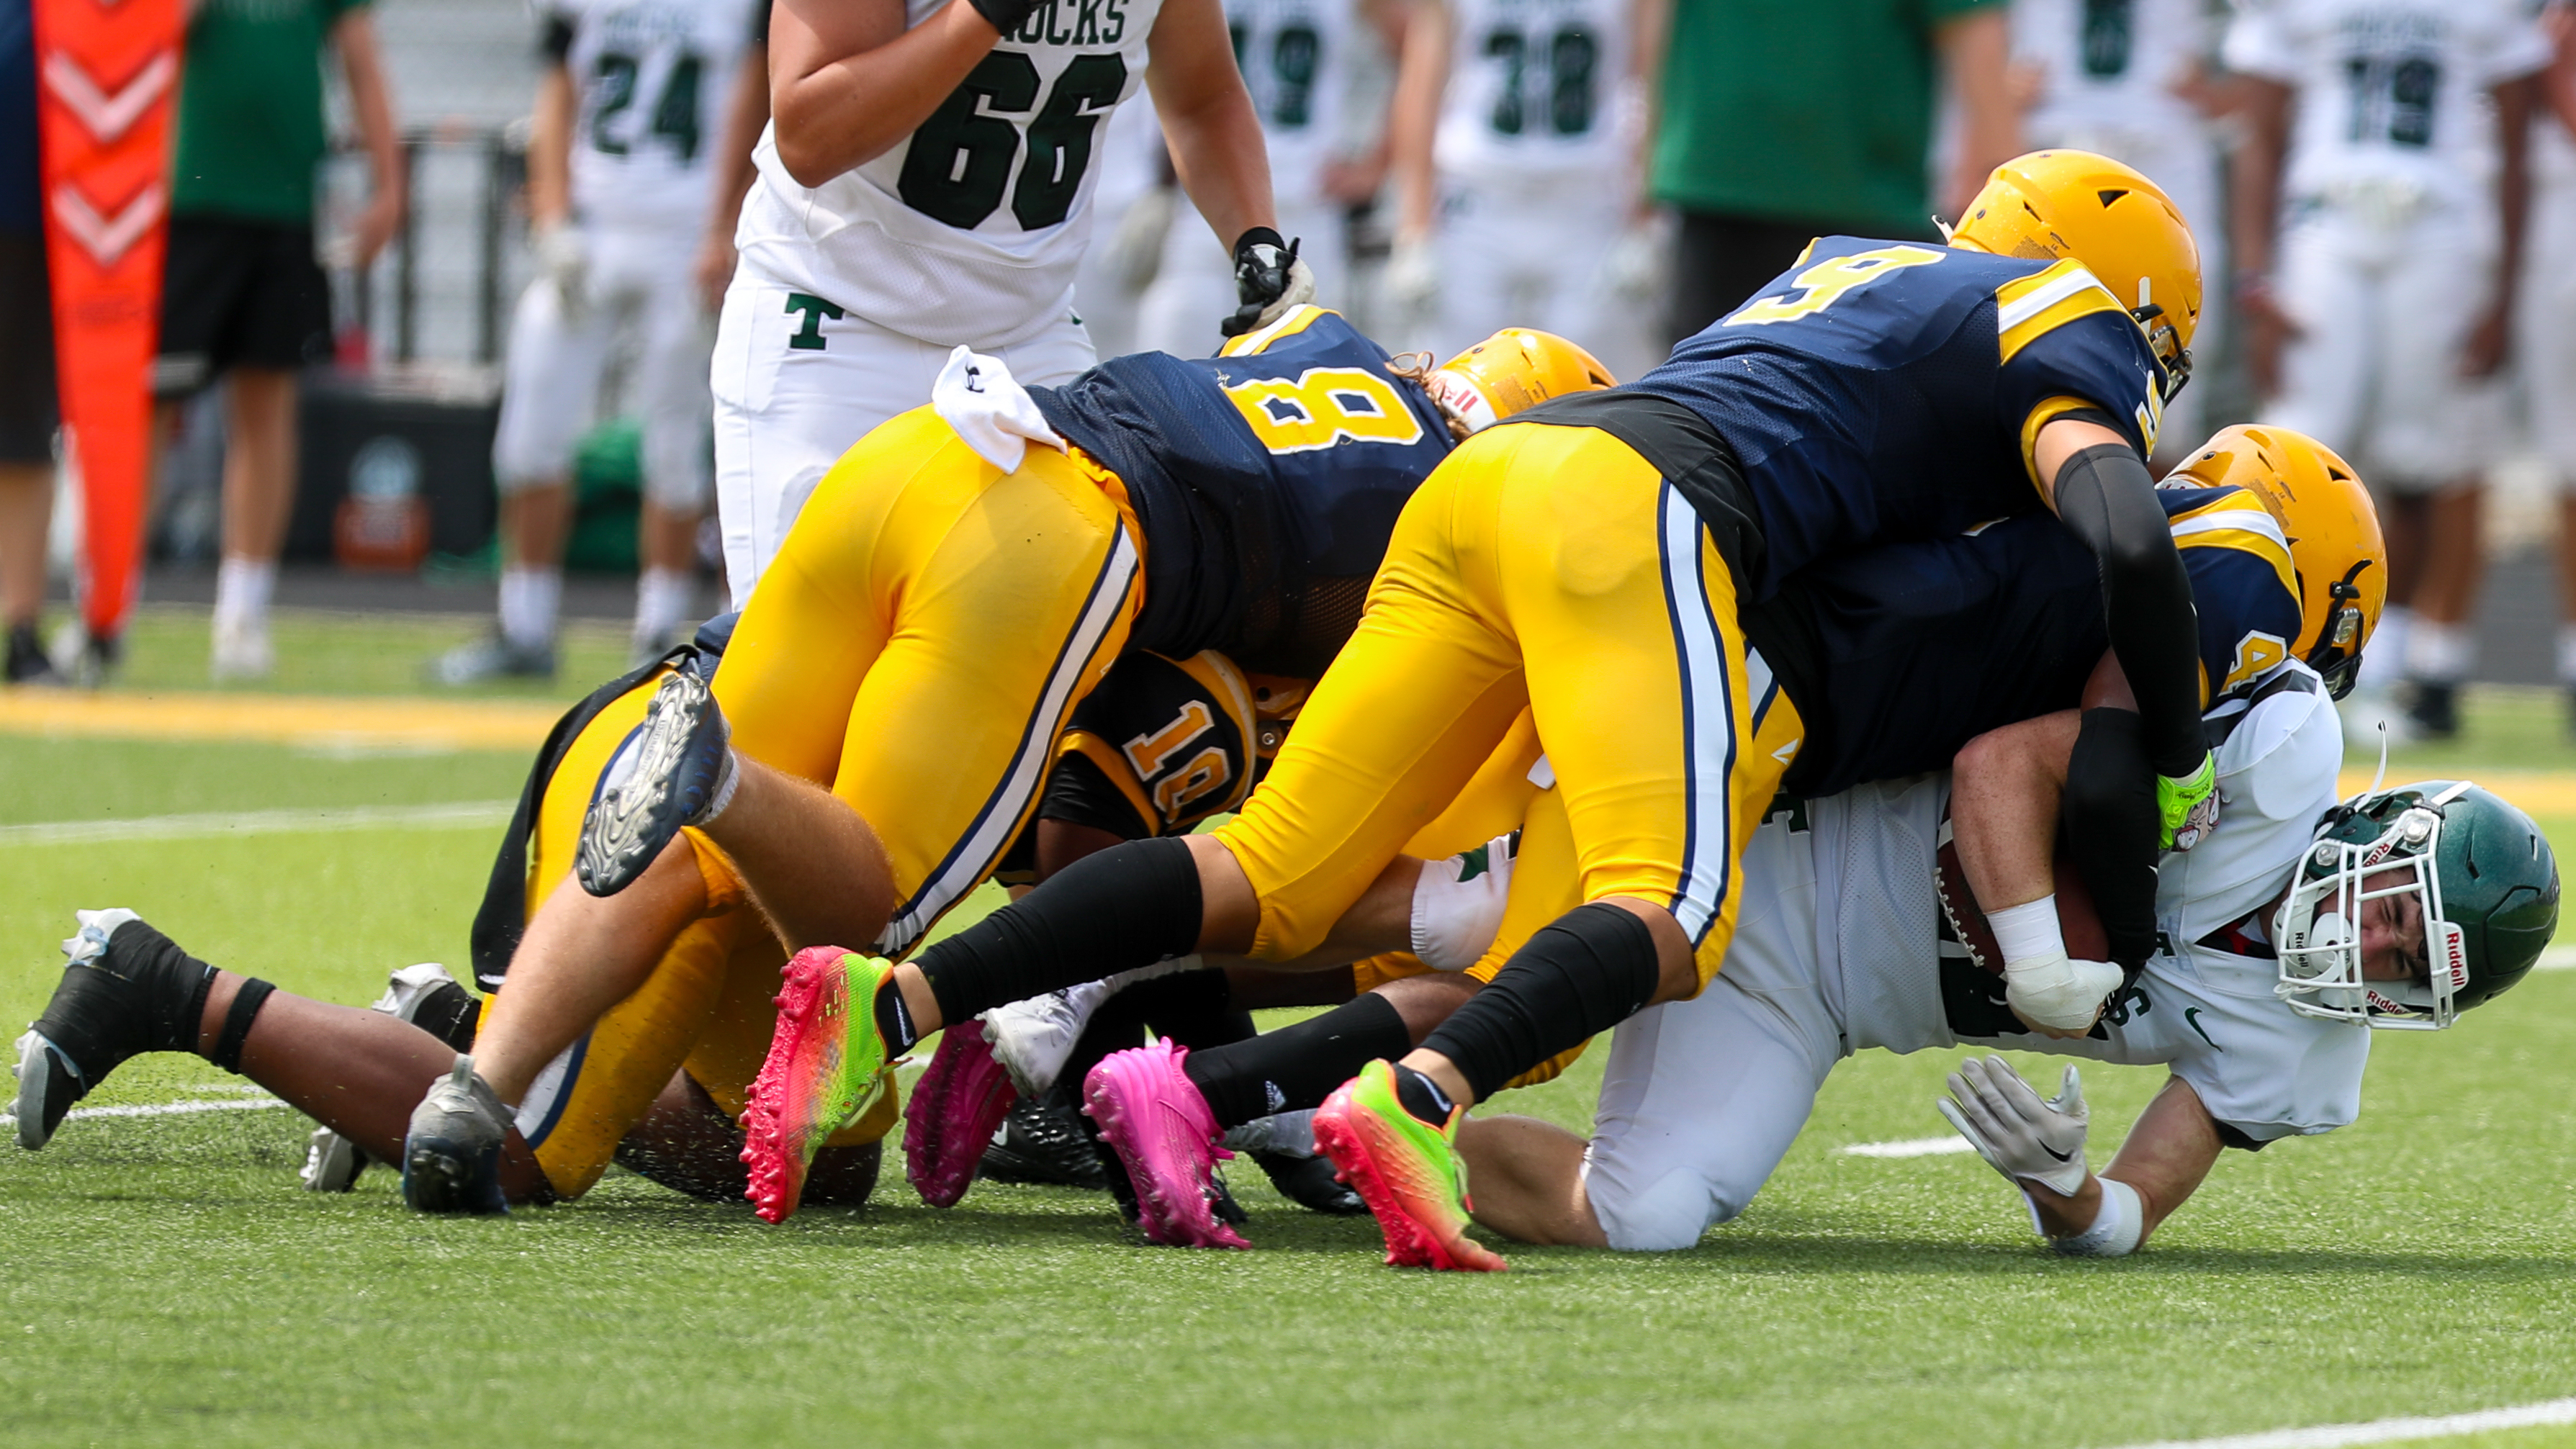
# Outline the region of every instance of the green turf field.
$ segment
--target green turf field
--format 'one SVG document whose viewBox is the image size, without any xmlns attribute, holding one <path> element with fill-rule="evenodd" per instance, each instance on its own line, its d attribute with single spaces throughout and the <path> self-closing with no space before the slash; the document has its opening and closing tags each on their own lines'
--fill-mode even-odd
<svg viewBox="0 0 2576 1449">
<path fill-rule="evenodd" d="M 2142 1256 L 2115 1264 L 2059 1262 L 2037 1248 L 2011 1192 L 1974 1157 L 1858 1158 L 1839 1146 L 1946 1134 L 1930 1103 L 1957 1054 L 1863 1055 L 1835 1074 L 1806 1136 L 1745 1218 L 1688 1253 L 1650 1257 L 1520 1249 L 1494 1279 L 1382 1269 L 1371 1224 L 1300 1213 L 1247 1170 L 1233 1181 L 1254 1217 L 1249 1255 L 1146 1249 L 1122 1233 L 1100 1198 L 982 1185 L 950 1213 L 918 1207 L 893 1167 L 867 1211 L 808 1211 L 781 1229 L 614 1174 L 583 1203 L 492 1221 L 426 1221 L 405 1213 L 381 1170 L 347 1198 L 316 1199 L 294 1183 L 306 1125 L 278 1108 L 70 1122 L 42 1155 L 0 1150 L 0 1443 L 971 1444 L 1208 1443 L 2105 1445 L 2488 1408 L 2576 1394 L 2576 1222 L 2565 1167 L 2576 1155 L 2576 971 L 2548 971 L 2447 1035 L 2382 1034 L 2358 1126 L 2228 1160 Z M 488 801 L 514 795 L 524 761 L 494 753 L 352 757 L 261 745 L 0 738 L 0 1018 L 24 1023 L 51 989 L 73 906 L 132 905 L 202 956 L 331 1000 L 370 1000 L 388 968 L 430 958 L 457 964 L 494 835 L 489 825 L 43 844 L 8 826 L 188 813 Z M 2395 769 L 2576 770 L 2548 695 L 2481 695 L 2470 744 Z M 85 1105 L 244 1101 L 243 1084 L 190 1057 L 132 1063 Z M 2152 1071 L 2092 1068 L 2096 1164 L 2160 1081 Z M 1582 1124 L 1599 1053 L 1565 1080 L 1495 1105 Z M 2533 1429 L 2450 1443 L 2576 1444 L 2576 1430 Z M 380 643 L 346 622 L 322 632 L 353 657 Z M 2548 823 L 2576 845 L 2574 814 Z"/>
</svg>

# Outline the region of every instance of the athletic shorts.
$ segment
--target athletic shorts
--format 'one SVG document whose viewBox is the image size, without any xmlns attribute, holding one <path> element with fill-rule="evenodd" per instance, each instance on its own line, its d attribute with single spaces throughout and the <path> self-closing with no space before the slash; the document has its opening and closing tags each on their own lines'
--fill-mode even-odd
<svg viewBox="0 0 2576 1449">
<path fill-rule="evenodd" d="M 331 353 L 331 310 L 328 284 L 314 254 L 314 237 L 310 224 L 180 214 L 169 221 L 159 342 L 150 377 L 156 398 L 177 398 L 193 393 L 234 367 L 293 370 L 328 360 Z"/>
<path fill-rule="evenodd" d="M 825 298 L 755 276 L 747 266 L 737 271 L 720 310 L 712 368 L 716 489 L 732 608 L 746 608 L 754 586 L 777 557 L 807 500 L 837 461 L 879 425 L 930 400 L 931 388 L 953 349 L 879 327 Z M 1069 312 L 1030 340 L 991 350 L 1024 386 L 1068 383 L 1097 361 L 1089 335 Z"/>
<path fill-rule="evenodd" d="M 772 1037 L 785 952 L 744 898 L 732 865 L 711 842 L 692 829 L 684 834 L 695 851 L 709 897 L 709 912 L 680 933 L 647 980 L 539 1073 L 518 1109 L 517 1124 L 556 1195 L 569 1199 L 585 1193 L 609 1166 L 622 1139 L 641 1121 L 676 1071 L 685 1071 L 727 1115 L 738 1120 Z M 525 911 L 530 918 L 568 880 L 584 815 L 610 758 L 634 729 L 667 671 L 655 671 L 601 710 L 570 742 L 541 795 L 528 848 Z M 892 1126 L 896 1112 L 890 1092 L 869 1115 L 831 1138 L 828 1146 L 851 1146 L 879 1140 Z M 514 1006 L 506 978 L 485 1007 L 484 1026 Z"/>
<path fill-rule="evenodd" d="M 1797 714 L 1744 643 L 1732 570 L 1689 502 L 1637 451 L 1599 428 L 1507 423 L 1472 437 L 1436 469 L 1401 514 L 1360 624 L 1310 698 L 1260 790 L 1219 833 L 1262 902 L 1252 956 L 1285 961 L 1309 952 L 1409 840 L 1460 795 L 1528 710 L 1568 818 L 1579 901 L 1630 895 L 1668 907 L 1695 945 L 1703 984 L 1722 958 L 1736 911 L 1733 864 L 1804 738 Z"/>
<path fill-rule="evenodd" d="M 49 465 L 59 418 L 55 370 L 55 346 L 44 238 L 40 233 L 0 232 L 0 464 Z"/>
</svg>

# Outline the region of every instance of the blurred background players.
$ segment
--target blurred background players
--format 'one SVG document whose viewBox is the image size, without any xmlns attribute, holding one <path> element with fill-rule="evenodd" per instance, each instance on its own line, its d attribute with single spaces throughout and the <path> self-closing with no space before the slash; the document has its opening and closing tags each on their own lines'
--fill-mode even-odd
<svg viewBox="0 0 2576 1449">
<path fill-rule="evenodd" d="M 1636 12 L 1646 0 L 1415 0 L 1405 37 L 1390 136 L 1398 200 L 1397 239 L 1385 282 L 1389 305 L 1421 318 L 1409 334 L 1444 357 L 1507 325 L 1521 324 L 1580 338 L 1619 376 L 1636 376 L 1662 358 L 1629 314 L 1641 310 L 1612 287 L 1609 261 L 1625 235 L 1644 215 L 1639 192 L 1645 106 Z"/>
<path fill-rule="evenodd" d="M 2517 350 L 2525 380 L 2532 441 L 2561 489 L 2558 554 L 2561 623 L 2555 650 L 2556 677 L 2570 699 L 2570 726 L 2576 726 L 2576 265 L 2576 166 L 2576 6 L 2557 0 L 2542 15 L 2555 55 L 2544 78 L 2532 143 L 2533 200 Z"/>
<path fill-rule="evenodd" d="M 4 682 L 50 681 L 56 677 L 38 631 L 46 578 L 46 548 L 53 483 L 52 450 L 57 421 L 52 330 L 40 188 L 31 0 L 0 0 L 0 622 L 7 629 Z"/>
<path fill-rule="evenodd" d="M 528 202 L 538 274 L 520 298 L 512 328 L 493 459 L 507 558 L 500 575 L 496 631 L 440 657 L 431 672 L 439 682 L 458 686 L 500 676 L 552 677 L 564 555 L 574 517 L 570 470 L 580 437 L 599 414 L 599 396 L 617 340 L 641 429 L 640 573 L 631 645 L 638 664 L 669 646 L 692 608 L 696 524 L 708 501 L 710 319 L 732 274 L 731 229 L 750 177 L 749 150 L 767 114 L 766 0 L 552 0 L 541 10 L 543 72 L 529 141 Z"/>
<path fill-rule="evenodd" d="M 2010 41 L 2003 0 L 1808 0 L 1798 5 L 1648 0 L 1646 74 L 1659 78 L 1649 104 L 1654 133 L 1649 186 L 1654 198 L 1679 209 L 1680 229 L 1665 332 L 1675 341 L 1700 331 L 1789 267 L 1813 237 L 1835 234 L 1932 241 L 1935 198 L 1927 178 L 1937 80 L 1961 105 L 1959 145 L 1937 199 L 1943 215 L 1956 217 L 1993 167 L 2023 150 L 2006 73 Z M 1669 35 L 1658 64 L 1657 36 Z"/>
<path fill-rule="evenodd" d="M 227 434 L 222 489 L 222 556 L 213 615 L 211 673 L 216 680 L 265 678 L 275 666 L 267 616 L 297 477 L 297 371 L 331 355 L 330 291 L 316 257 L 313 223 L 316 169 L 327 149 L 319 55 L 326 46 L 337 51 L 352 114 L 373 172 L 371 200 L 356 222 L 355 260 L 362 270 L 393 236 L 405 205 L 404 165 L 367 0 L 196 0 L 189 20 L 177 110 L 160 338 L 152 373 L 157 431 L 167 436 L 179 402 L 219 378 L 227 379 Z"/>
<path fill-rule="evenodd" d="M 1364 46 L 1392 55 L 1401 45 L 1404 0 L 1226 0 L 1225 14 L 1234 54 L 1265 138 L 1279 233 L 1296 242 L 1314 277 L 1318 305 L 1348 308 L 1350 265 L 1347 211 L 1376 193 L 1385 173 L 1384 126 L 1363 110 L 1371 97 L 1361 85 Z M 1231 308 L 1235 285 L 1227 250 L 1197 225 L 1166 226 L 1158 266 L 1140 304 L 1135 346 L 1190 357 L 1207 355 L 1222 341 L 1214 325 Z"/>
<path fill-rule="evenodd" d="M 2521 0 L 2239 0 L 2223 56 L 2241 80 L 2248 134 L 2235 170 L 2234 246 L 2252 382 L 2267 397 L 2266 420 L 2316 436 L 2386 489 L 2391 601 L 2361 686 L 2342 714 L 2358 738 L 2386 720 L 2393 732 L 2445 737 L 2457 731 L 2456 688 L 2474 659 L 2467 619 L 2479 577 L 2479 520 L 2483 478 L 2500 425 L 2495 389 L 2483 385 L 2503 364 L 2522 247 L 2531 76 L 2550 62 L 2549 45 Z M 2406 678 L 2405 713 L 2397 715 L 2392 675 Z"/>
<path fill-rule="evenodd" d="M 2134 166 L 2158 183 L 2180 209 L 2200 246 L 2204 278 L 2225 278 L 2219 154 L 2206 113 L 2216 96 L 2205 65 L 2216 39 L 2211 0 L 2011 0 L 2012 89 L 2028 106 L 2021 119 L 2025 142 L 2033 147 L 2081 149 L 2105 154 Z M 2202 420 L 2210 387 L 2186 388 L 2167 406 L 2161 433 L 2172 449 L 2188 449 L 2209 433 Z M 2194 353 L 2204 361 L 2221 355 L 2226 307 L 2206 305 L 2194 341 Z"/>
</svg>

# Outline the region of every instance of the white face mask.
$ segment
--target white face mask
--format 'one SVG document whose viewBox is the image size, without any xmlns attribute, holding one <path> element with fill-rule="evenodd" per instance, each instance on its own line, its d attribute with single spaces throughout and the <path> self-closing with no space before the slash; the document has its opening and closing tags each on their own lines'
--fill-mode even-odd
<svg viewBox="0 0 2576 1449">
<path fill-rule="evenodd" d="M 2274 920 L 2279 972 L 2276 994 L 2299 1014 L 2404 1030 L 2447 1027 L 2454 1018 L 2453 996 L 2467 984 L 2460 928 L 2443 919 L 2435 861 L 2442 820 L 2435 810 L 2411 807 L 2370 842 L 2318 841 Z M 2372 982 L 2365 979 L 2362 922 L 2367 902 L 2415 894 L 2431 955 L 2438 967 L 2429 982 Z"/>
</svg>

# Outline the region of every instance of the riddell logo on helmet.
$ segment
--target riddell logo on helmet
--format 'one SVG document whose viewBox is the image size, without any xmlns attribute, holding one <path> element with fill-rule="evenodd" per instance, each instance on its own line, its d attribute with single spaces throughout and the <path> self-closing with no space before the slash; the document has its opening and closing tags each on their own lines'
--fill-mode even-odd
<svg viewBox="0 0 2576 1449">
<path fill-rule="evenodd" d="M 2386 1015 L 2411 1017 L 2420 1014 L 2413 1008 L 2383 995 L 2375 990 L 2365 990 L 2367 1002 L 2370 1010 Z"/>
<path fill-rule="evenodd" d="M 2469 971 L 2465 948 L 2465 933 L 2461 927 L 2447 922 L 2436 922 L 2433 928 L 2434 944 L 2440 955 L 2440 969 L 2445 973 L 2454 992 L 2465 990 L 2469 984 Z"/>
</svg>

